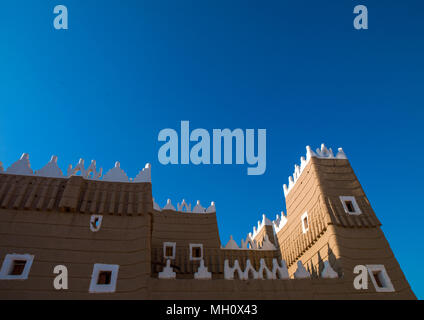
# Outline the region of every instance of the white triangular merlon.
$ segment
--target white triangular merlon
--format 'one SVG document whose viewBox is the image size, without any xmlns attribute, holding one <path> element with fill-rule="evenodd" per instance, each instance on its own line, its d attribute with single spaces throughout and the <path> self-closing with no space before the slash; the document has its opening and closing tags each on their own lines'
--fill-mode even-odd
<svg viewBox="0 0 424 320">
<path fill-rule="evenodd" d="M 139 173 L 134 179 L 134 182 L 151 182 L 151 166 L 148 162 L 145 167 Z"/>
<path fill-rule="evenodd" d="M 208 280 L 212 278 L 212 276 L 211 272 L 208 272 L 208 268 L 204 266 L 204 261 L 203 258 L 200 262 L 200 265 L 197 272 L 194 275 L 194 279 L 201 280 Z"/>
<path fill-rule="evenodd" d="M 260 279 L 289 279 L 288 269 L 284 260 L 281 260 L 281 266 L 278 264 L 277 259 L 273 258 L 273 266 L 271 271 L 266 265 L 265 260 L 261 257 L 259 270 L 257 272 L 253 267 L 249 259 L 246 260 L 246 266 L 244 272 L 240 267 L 239 263 L 237 259 L 234 262 L 233 267 L 230 267 L 228 259 L 224 260 L 224 278 L 227 280 L 234 280 L 235 274 L 237 271 L 239 280 Z"/>
<path fill-rule="evenodd" d="M 33 175 L 33 172 L 30 166 L 29 157 L 28 153 L 24 153 L 19 160 L 13 163 L 6 171 L 6 173 L 10 174 L 21 175 Z"/>
<path fill-rule="evenodd" d="M 294 274 L 294 278 L 297 279 L 311 278 L 310 274 L 303 265 L 301 261 L 299 260 L 297 263 L 297 269 L 295 273 Z"/>
<path fill-rule="evenodd" d="M 240 249 L 236 242 L 234 240 L 232 235 L 231 234 L 230 239 L 227 244 L 226 243 L 225 249 L 231 249 L 236 250 Z"/>
<path fill-rule="evenodd" d="M 182 204 L 178 203 L 177 204 L 177 210 L 180 212 L 185 212 L 190 213 L 191 211 L 191 204 L 187 204 L 184 198 L 181 203 Z"/>
<path fill-rule="evenodd" d="M 152 199 L 153 201 L 153 208 L 158 211 L 162 211 L 161 210 L 160 206 L 156 203 L 154 198 Z"/>
<path fill-rule="evenodd" d="M 165 207 L 163 207 L 163 210 L 169 210 L 176 211 L 175 207 L 172 204 L 171 199 L 169 199 L 168 198 L 167 203 Z"/>
<path fill-rule="evenodd" d="M 280 216 L 277 214 L 275 219 L 272 224 L 273 224 L 273 226 L 275 234 L 277 234 L 286 224 L 288 220 L 287 219 L 283 212 L 281 212 L 281 216 Z"/>
<path fill-rule="evenodd" d="M 338 278 L 338 276 L 337 272 L 334 271 L 329 263 L 329 262 L 327 259 L 324 263 L 324 268 L 322 272 L 321 273 L 321 278 L 330 278 L 335 279 L 333 278 Z"/>
<path fill-rule="evenodd" d="M 294 186 L 297 180 L 298 180 L 304 169 L 309 162 L 312 157 L 324 159 L 347 159 L 346 155 L 341 147 L 338 149 L 338 153 L 335 157 L 331 148 L 329 149 L 322 143 L 321 149 L 317 148 L 315 153 L 310 147 L 311 146 L 306 146 L 306 159 L 303 157 L 300 158 L 301 165 L 295 165 L 295 169 L 293 175 L 288 178 L 289 181 L 288 186 L 284 183 L 283 187 L 285 198 Z"/>
<path fill-rule="evenodd" d="M 199 200 L 198 199 L 196 205 L 193 209 L 193 213 L 205 213 L 206 211 L 206 209 L 201 205 Z"/>
<path fill-rule="evenodd" d="M 158 273 L 158 278 L 161 279 L 174 279 L 176 278 L 176 274 L 173 270 L 173 269 L 170 265 L 170 260 L 168 259 L 166 263 L 166 267 L 163 268 L 163 271 Z"/>
<path fill-rule="evenodd" d="M 251 234 L 249 234 L 253 240 L 256 236 L 262 229 L 265 225 L 269 225 L 271 226 L 273 225 L 271 220 L 268 219 L 264 213 L 262 216 L 262 221 L 258 221 L 258 224 L 257 229 L 254 225 L 253 229 L 253 233 Z"/>
<path fill-rule="evenodd" d="M 210 206 L 206 209 L 206 213 L 215 213 L 216 211 L 215 202 L 212 201 Z"/>
<path fill-rule="evenodd" d="M 120 168 L 120 164 L 121 163 L 117 162 L 115 163 L 115 167 L 111 169 L 107 172 L 103 178 L 103 181 L 116 182 L 128 182 L 129 180 L 127 174 Z"/>
<path fill-rule="evenodd" d="M 23 175 L 35 175 L 43 177 L 62 178 L 68 178 L 78 174 L 85 179 L 100 180 L 103 172 L 102 167 L 97 171 L 96 161 L 92 160 L 90 165 L 86 170 L 84 159 L 80 159 L 75 167 L 69 164 L 65 177 L 58 165 L 58 156 L 52 156 L 51 160 L 42 168 L 40 170 L 33 172 L 30 166 L 29 155 L 24 153 L 19 160 L 14 163 L 4 172 L 2 165 L 0 165 L 0 173 Z M 133 182 L 137 183 L 146 182 L 151 182 L 151 168 L 150 164 L 146 164 L 145 168 L 141 171 L 134 180 L 128 178 L 125 172 L 120 167 L 119 162 L 116 162 L 115 167 L 108 171 L 108 173 L 103 177 L 103 181 L 114 182 Z"/>
<path fill-rule="evenodd" d="M 57 162 L 58 158 L 57 156 L 52 156 L 50 161 L 41 169 L 35 172 L 35 175 L 39 176 L 57 178 L 63 178 L 64 176 L 61 170 L 58 166 Z"/>
</svg>

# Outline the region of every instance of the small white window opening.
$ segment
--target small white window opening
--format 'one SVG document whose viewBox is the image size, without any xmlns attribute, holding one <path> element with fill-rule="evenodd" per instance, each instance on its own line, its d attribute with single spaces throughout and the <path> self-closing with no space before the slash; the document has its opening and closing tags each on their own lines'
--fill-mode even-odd
<svg viewBox="0 0 424 320">
<path fill-rule="evenodd" d="M 301 216 L 301 220 L 302 228 L 303 233 L 306 233 L 309 229 L 309 224 L 308 213 L 306 212 Z"/>
<path fill-rule="evenodd" d="M 33 262 L 34 256 L 27 254 L 7 254 L 3 262 L 2 267 L 0 271 L 0 279 L 7 280 L 23 280 L 27 279 Z"/>
<path fill-rule="evenodd" d="M 366 266 L 372 282 L 377 292 L 394 292 L 395 290 L 387 273 L 385 269 L 384 265 L 368 265 Z"/>
<path fill-rule="evenodd" d="M 90 229 L 92 232 L 96 232 L 100 230 L 102 222 L 103 215 L 92 215 L 90 221 Z"/>
<path fill-rule="evenodd" d="M 190 260 L 193 261 L 198 261 L 203 259 L 203 245 L 201 244 L 191 244 L 189 245 L 190 255 Z"/>
<path fill-rule="evenodd" d="M 164 242 L 163 245 L 163 255 L 165 259 L 175 259 L 176 251 L 176 243 L 174 242 Z"/>
<path fill-rule="evenodd" d="M 115 292 L 116 288 L 117 279 L 118 277 L 119 265 L 95 264 L 93 270 L 89 291 L 91 293 L 108 293 Z"/>
<path fill-rule="evenodd" d="M 341 201 L 345 212 L 350 215 L 358 215 L 362 213 L 358 205 L 354 196 L 340 196 L 340 199 Z"/>
</svg>

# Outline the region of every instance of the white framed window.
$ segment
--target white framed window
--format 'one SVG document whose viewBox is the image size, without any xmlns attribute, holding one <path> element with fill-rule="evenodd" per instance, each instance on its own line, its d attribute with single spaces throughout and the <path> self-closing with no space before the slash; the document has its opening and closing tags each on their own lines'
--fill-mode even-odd
<svg viewBox="0 0 424 320">
<path fill-rule="evenodd" d="M 102 222 L 103 216 L 101 215 L 92 215 L 90 219 L 90 229 L 92 232 L 96 232 L 100 230 Z"/>
<path fill-rule="evenodd" d="M 377 292 L 394 292 L 395 290 L 387 273 L 385 269 L 384 265 L 368 265 L 366 266 L 372 282 Z"/>
<path fill-rule="evenodd" d="M 340 196 L 340 199 L 341 201 L 345 212 L 350 215 L 358 215 L 362 213 L 358 205 L 354 196 Z"/>
<path fill-rule="evenodd" d="M 33 262 L 34 256 L 29 254 L 7 254 L 3 262 L 0 272 L 0 279 L 5 280 L 23 280 L 27 279 Z"/>
<path fill-rule="evenodd" d="M 308 214 L 306 211 L 301 217 L 301 221 L 302 229 L 303 233 L 306 233 L 309 229 L 309 223 Z"/>
<path fill-rule="evenodd" d="M 198 261 L 203 259 L 203 244 L 191 244 L 189 245 L 190 255 L 190 260 L 193 261 Z"/>
<path fill-rule="evenodd" d="M 163 255 L 165 259 L 175 259 L 176 251 L 176 243 L 174 242 L 164 242 L 163 245 Z"/>
<path fill-rule="evenodd" d="M 119 265 L 95 264 L 93 270 L 89 291 L 91 293 L 108 293 L 115 292 L 116 288 L 117 279 L 118 277 Z"/>
</svg>

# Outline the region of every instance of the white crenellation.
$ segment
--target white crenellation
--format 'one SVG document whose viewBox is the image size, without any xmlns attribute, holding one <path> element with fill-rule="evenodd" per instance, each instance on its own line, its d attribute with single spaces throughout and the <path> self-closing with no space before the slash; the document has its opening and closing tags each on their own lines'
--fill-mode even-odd
<svg viewBox="0 0 424 320">
<path fill-rule="evenodd" d="M 301 261 L 299 260 L 297 263 L 297 269 L 295 273 L 294 274 L 294 278 L 297 279 L 301 279 L 310 278 L 311 276 L 310 274 L 303 265 Z"/>
<path fill-rule="evenodd" d="M 204 266 L 204 261 L 202 258 L 200 261 L 200 265 L 197 272 L 195 273 L 194 274 L 194 279 L 199 280 L 208 280 L 212 279 L 212 273 L 208 271 L 208 268 Z"/>
<path fill-rule="evenodd" d="M 120 163 L 116 161 L 115 167 L 111 169 L 102 177 L 103 171 L 101 167 L 98 171 L 96 164 L 96 160 L 92 160 L 89 167 L 85 169 L 85 164 L 84 159 L 80 159 L 76 166 L 69 165 L 66 172 L 66 177 L 58 165 L 58 157 L 54 155 L 52 156 L 50 161 L 43 167 L 39 170 L 34 172 L 31 168 L 28 154 L 24 153 L 19 160 L 15 162 L 5 171 L 0 161 L 0 173 L 20 175 L 34 175 L 42 177 L 61 178 L 68 178 L 78 174 L 85 179 L 94 180 L 99 180 L 111 182 L 129 182 L 140 183 L 144 182 L 151 183 L 151 166 L 148 162 L 143 170 L 140 171 L 136 178 L 132 179 L 128 179 L 127 175 L 120 167 Z"/>
<path fill-rule="evenodd" d="M 333 279 L 338 278 L 338 276 L 337 272 L 334 271 L 329 263 L 329 262 L 327 259 L 324 263 L 324 267 L 321 273 L 321 278 L 329 278 Z"/>
<path fill-rule="evenodd" d="M 37 171 L 35 171 L 35 175 L 39 176 L 57 178 L 63 178 L 64 176 L 62 172 L 57 163 L 58 157 L 53 155 L 48 163 L 41 169 Z"/>
<path fill-rule="evenodd" d="M 300 158 L 300 166 L 295 164 L 295 169 L 293 175 L 288 178 L 289 181 L 288 186 L 284 183 L 283 188 L 285 197 L 287 196 L 296 183 L 303 171 L 306 166 L 309 162 L 312 157 L 324 159 L 347 159 L 346 155 L 341 147 L 339 148 L 336 157 L 330 147 L 328 150 L 324 143 L 322 144 L 320 150 L 318 147 L 315 152 L 309 147 L 311 146 L 306 146 L 306 159 L 303 157 Z"/>
<path fill-rule="evenodd" d="M 13 163 L 6 171 L 7 174 L 24 175 L 33 175 L 33 171 L 30 166 L 29 155 L 26 153 L 24 153 L 19 160 Z"/>
<path fill-rule="evenodd" d="M 167 210 L 190 213 L 198 213 L 202 214 L 207 213 L 215 213 L 216 211 L 215 202 L 212 201 L 210 206 L 206 209 L 201 205 L 199 199 L 196 204 L 196 205 L 192 210 L 192 205 L 187 203 L 184 198 L 181 203 L 177 203 L 177 207 L 176 209 L 169 198 L 166 205 L 162 208 L 155 202 L 153 203 L 154 207 L 154 209 L 158 211 Z"/>
<path fill-rule="evenodd" d="M 271 271 L 267 266 L 263 257 L 260 261 L 260 266 L 258 272 L 254 269 L 249 259 L 246 260 L 246 266 L 244 272 L 241 268 L 238 259 L 234 260 L 234 263 L 232 267 L 230 267 L 228 258 L 224 262 L 224 278 L 227 280 L 234 280 L 235 273 L 237 272 L 239 280 L 259 279 L 263 280 L 267 279 L 272 280 L 282 279 L 281 280 L 289 279 L 288 269 L 284 260 L 281 260 L 281 266 L 278 264 L 277 259 L 273 258 L 273 266 Z"/>
<path fill-rule="evenodd" d="M 167 259 L 166 264 L 166 265 L 161 272 L 158 273 L 158 278 L 161 279 L 176 279 L 176 274 L 173 270 L 173 269 L 170 264 L 171 263 L 169 259 Z"/>
</svg>

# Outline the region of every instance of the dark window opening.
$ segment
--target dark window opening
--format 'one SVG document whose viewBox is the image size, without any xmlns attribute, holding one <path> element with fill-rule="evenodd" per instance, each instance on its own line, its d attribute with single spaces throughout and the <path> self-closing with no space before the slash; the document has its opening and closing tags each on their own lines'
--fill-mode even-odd
<svg viewBox="0 0 424 320">
<path fill-rule="evenodd" d="M 110 271 L 101 271 L 99 274 L 97 284 L 102 285 L 109 285 L 111 282 L 111 278 L 112 272 Z"/>
<path fill-rule="evenodd" d="M 26 264 L 28 262 L 25 260 L 15 260 L 14 259 L 12 268 L 10 272 L 10 275 L 16 275 L 14 276 L 22 275 L 23 272 Z"/>
<path fill-rule="evenodd" d="M 306 230 L 308 230 L 308 219 L 306 216 L 303 220 L 304 228 Z"/>
<path fill-rule="evenodd" d="M 382 272 L 380 271 L 374 271 L 373 274 L 373 276 L 378 287 L 380 288 L 384 288 L 386 286 L 383 284 L 382 277 Z"/>
<path fill-rule="evenodd" d="M 192 250 L 192 257 L 195 258 L 201 258 L 201 248 L 199 247 L 193 247 Z"/>
<path fill-rule="evenodd" d="M 345 204 L 349 212 L 355 212 L 355 211 L 352 201 L 345 201 Z"/>
<path fill-rule="evenodd" d="M 171 246 L 166 246 L 165 251 L 166 258 L 167 257 L 172 257 L 173 255 L 173 247 Z"/>
</svg>

